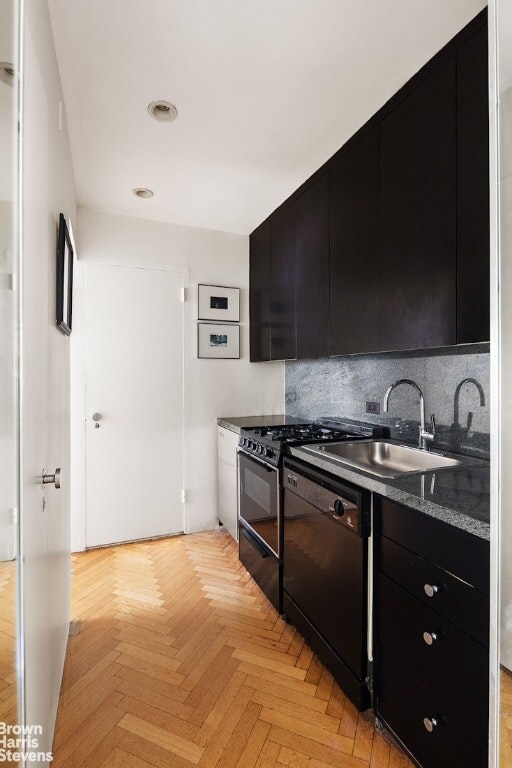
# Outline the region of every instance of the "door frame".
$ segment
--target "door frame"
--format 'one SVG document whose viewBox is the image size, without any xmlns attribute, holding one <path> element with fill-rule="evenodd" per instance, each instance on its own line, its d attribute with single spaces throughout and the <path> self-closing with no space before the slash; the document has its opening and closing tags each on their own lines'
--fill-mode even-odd
<svg viewBox="0 0 512 768">
<path fill-rule="evenodd" d="M 187 338 L 185 316 L 185 304 L 189 283 L 189 269 L 156 264 L 150 266 L 117 262 L 85 260 L 77 258 L 74 276 L 74 297 L 73 302 L 74 326 L 71 343 L 71 473 L 73 484 L 71 510 L 71 552 L 86 551 L 87 500 L 86 477 L 87 443 L 86 427 L 87 383 L 86 336 L 87 322 L 87 269 L 89 265 L 172 273 L 181 276 L 182 299 L 181 304 L 182 330 L 182 365 L 183 375 L 181 423 L 182 429 L 182 488 L 185 482 L 185 392 L 188 375 L 186 348 Z M 185 499 L 183 503 L 183 531 L 187 529 L 187 508 Z"/>
</svg>

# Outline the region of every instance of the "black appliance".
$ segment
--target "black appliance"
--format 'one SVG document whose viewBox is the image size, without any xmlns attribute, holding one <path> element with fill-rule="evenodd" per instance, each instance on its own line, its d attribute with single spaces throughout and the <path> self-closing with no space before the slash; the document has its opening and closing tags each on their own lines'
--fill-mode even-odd
<svg viewBox="0 0 512 768">
<path fill-rule="evenodd" d="M 301 422 L 268 427 L 242 428 L 239 441 L 239 558 L 279 612 L 283 611 L 282 594 L 283 531 L 282 508 L 282 476 L 283 458 L 290 446 L 320 443 L 330 441 L 350 441 L 383 436 L 384 428 L 347 420 L 321 419 L 313 423 Z"/>
<path fill-rule="evenodd" d="M 370 694 L 367 682 L 368 672 L 367 640 L 368 620 L 368 539 L 370 527 L 371 494 L 297 460 L 284 458 L 284 477 L 283 610 L 290 622 L 297 627 L 310 646 L 335 677 L 346 694 L 361 711 L 370 706 Z"/>
</svg>

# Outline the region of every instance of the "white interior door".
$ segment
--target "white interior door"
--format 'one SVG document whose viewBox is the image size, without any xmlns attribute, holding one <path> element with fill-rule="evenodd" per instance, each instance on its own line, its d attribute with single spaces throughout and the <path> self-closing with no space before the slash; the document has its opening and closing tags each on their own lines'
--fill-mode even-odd
<svg viewBox="0 0 512 768">
<path fill-rule="evenodd" d="M 54 114 L 42 67 L 46 60 L 38 55 L 39 39 L 32 29 L 44 9 L 43 5 L 31 4 L 27 9 L 24 32 L 23 207 L 21 350 L 21 430 L 20 472 L 21 490 L 21 537 L 23 596 L 25 718 L 28 724 L 37 724 L 43 727 L 38 749 L 46 753 L 51 747 L 69 626 L 70 554 L 69 474 L 70 454 L 69 427 L 69 338 L 61 333 L 55 325 L 55 291 L 56 279 L 55 248 L 59 203 L 48 192 L 53 189 L 49 167 Z M 42 484 L 42 473 L 53 474 L 57 467 L 62 467 L 62 488 Z"/>
<path fill-rule="evenodd" d="M 176 533 L 184 530 L 182 493 L 183 481 L 183 334 L 182 273 L 177 272 L 97 264 L 86 264 L 86 546 L 90 547 Z"/>
</svg>

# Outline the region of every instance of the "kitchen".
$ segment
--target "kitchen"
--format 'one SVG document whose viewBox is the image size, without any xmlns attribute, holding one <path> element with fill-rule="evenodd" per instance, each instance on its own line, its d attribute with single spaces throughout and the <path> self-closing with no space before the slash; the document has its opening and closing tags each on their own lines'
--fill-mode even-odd
<svg viewBox="0 0 512 768">
<path fill-rule="evenodd" d="M 238 221 L 230 231 L 247 233 L 245 235 L 214 232 L 215 204 L 206 212 L 196 184 L 192 195 L 183 187 L 182 199 L 198 198 L 194 224 L 182 214 L 180 224 L 166 223 L 158 189 L 164 184 L 155 171 L 144 180 L 128 178 L 129 174 L 123 173 L 123 153 L 110 149 L 112 161 L 98 139 L 98 120 L 83 131 L 77 120 L 79 103 L 93 97 L 83 91 L 83 78 L 88 74 L 84 55 L 80 73 L 71 57 L 80 44 L 86 52 L 92 29 L 86 25 L 94 18 L 66 21 L 62 4 L 54 3 L 52 21 L 71 132 L 72 161 L 77 176 L 80 206 L 75 217 L 71 181 L 69 197 L 55 204 L 73 220 L 79 259 L 76 262 L 74 329 L 70 348 L 63 354 L 71 360 L 69 412 L 71 415 L 72 445 L 71 463 L 64 467 L 64 477 L 72 478 L 60 499 L 71 499 L 72 520 L 68 521 L 73 551 L 162 534 L 155 522 L 155 529 L 150 531 L 150 516 L 157 503 L 148 503 L 135 476 L 121 504 L 128 504 L 131 495 L 139 508 L 147 506 L 147 534 L 120 526 L 140 523 L 140 515 L 124 515 L 117 522 L 112 518 L 113 530 L 119 524 L 117 535 L 107 531 L 107 520 L 102 521 L 110 465 L 88 452 L 94 439 L 98 445 L 114 432 L 104 404 L 89 401 L 93 370 L 84 370 L 83 355 L 99 348 L 98 339 L 103 341 L 106 353 L 123 345 L 120 326 L 125 328 L 126 339 L 143 346 L 143 339 L 151 337 L 151 325 L 143 325 L 149 313 L 144 311 L 144 302 L 151 308 L 150 295 L 132 294 L 139 301 L 141 342 L 130 332 L 133 313 L 120 299 L 116 306 L 116 323 L 98 322 L 98 328 L 91 330 L 91 307 L 100 305 L 100 291 L 120 270 L 160 270 L 162 279 L 171 281 L 176 277 L 176 287 L 185 287 L 185 303 L 171 315 L 157 315 L 177 329 L 173 336 L 184 341 L 174 361 L 163 344 L 162 357 L 168 357 L 161 376 L 166 377 L 183 355 L 183 384 L 174 382 L 173 402 L 184 402 L 183 419 L 172 427 L 174 453 L 167 453 L 167 442 L 161 452 L 148 449 L 143 427 L 139 427 L 140 452 L 118 461 L 125 466 L 137 467 L 136 476 L 147 477 L 152 470 L 156 481 L 166 471 L 156 462 L 167 456 L 169 467 L 184 467 L 169 484 L 178 499 L 167 498 L 165 504 L 174 504 L 178 513 L 168 533 L 195 533 L 213 528 L 218 518 L 215 504 L 216 468 L 215 423 L 219 417 L 226 419 L 256 414 L 284 415 L 309 421 L 343 416 L 353 428 L 355 422 L 371 423 L 389 431 L 382 436 L 398 442 L 415 443 L 419 419 L 418 393 L 411 386 L 401 386 L 390 394 L 387 416 L 382 401 L 388 387 L 401 379 L 409 379 L 422 389 L 426 408 L 423 433 L 435 433 L 434 451 L 457 453 L 480 463 L 465 469 L 474 479 L 483 475 L 482 463 L 489 456 L 490 440 L 497 440 L 489 428 L 496 406 L 491 396 L 497 380 L 488 372 L 493 365 L 488 329 L 481 332 L 482 322 L 490 314 L 478 291 L 486 295 L 486 261 L 479 259 L 482 225 L 480 213 L 486 209 L 481 202 L 482 185 L 458 178 L 464 170 L 475 172 L 473 163 L 449 152 L 450 184 L 445 183 L 446 166 L 436 160 L 434 140 L 422 159 L 433 183 L 422 185 L 421 206 L 414 206 L 415 176 L 407 162 L 397 171 L 401 150 L 408 149 L 407 132 L 400 134 L 404 124 L 413 132 L 455 137 L 458 152 L 464 152 L 463 54 L 458 52 L 462 40 L 446 52 L 443 66 L 433 68 L 443 72 L 428 96 L 430 103 L 427 108 L 418 106 L 418 81 L 410 93 L 416 93 L 416 108 L 405 107 L 406 120 L 396 118 L 401 100 L 395 101 L 396 108 L 377 120 L 351 144 L 355 153 L 338 151 L 388 99 L 469 22 L 482 28 L 482 21 L 471 22 L 481 8 L 466 6 L 463 24 L 450 17 L 451 34 L 437 32 L 439 43 L 417 55 L 406 74 L 396 74 L 396 86 L 386 85 L 384 99 L 381 91 L 374 95 L 373 109 L 359 105 L 361 117 L 351 113 L 342 138 L 331 139 L 331 150 L 309 160 L 309 171 L 303 169 L 292 184 L 276 177 L 273 192 L 249 212 L 252 226 L 248 225 L 246 211 L 234 208 Z M 241 360 L 210 361 L 197 356 L 195 333 L 198 333 L 197 285 L 241 287 Z M 28 703 L 27 722 L 39 722 L 42 710 L 31 709 L 38 698 L 41 702 L 35 664 L 29 653 L 36 626 L 30 626 L 32 612 L 37 615 L 37 571 L 31 570 L 30 558 L 25 558 L 26 600 L 25 648 L 27 656 L 26 696 Z M 32 24 L 32 44 L 36 52 L 27 44 L 25 99 L 28 104 L 41 89 L 36 76 L 31 82 L 29 75 L 41 66 L 41 46 L 47 43 L 29 2 L 26 19 Z M 348 178 L 353 190 L 357 185 L 357 171 L 362 166 L 366 175 L 361 192 L 366 211 L 351 211 L 339 231 L 329 221 L 335 203 L 332 192 L 341 201 L 339 210 L 343 211 L 344 180 Z M 409 485 L 423 478 L 424 489 L 408 491 L 408 496 L 395 496 L 398 501 L 408 499 L 406 506 L 414 506 L 410 498 L 436 497 L 445 490 L 446 478 L 458 476 L 452 470 L 436 470 L 432 486 L 432 474 L 411 475 Z M 122 181 L 125 186 L 155 185 L 155 208 L 133 207 L 153 204 L 151 200 L 123 198 L 116 211 L 101 197 Z M 389 137 L 388 150 L 379 149 L 393 173 L 386 175 L 383 161 L 379 185 L 392 184 L 384 199 L 389 206 L 382 217 L 375 178 L 375 143 L 377 133 Z M 329 270 L 329 248 L 337 247 L 347 234 L 354 244 L 361 239 L 364 258 L 349 264 L 331 260 L 332 271 Z M 427 251 L 418 253 L 420 263 L 430 263 L 423 280 L 422 271 L 394 257 L 408 248 L 407 238 L 416 237 Z M 148 399 L 134 410 L 135 400 L 130 400 L 134 425 L 157 418 L 158 404 Z M 452 104 L 450 115 L 439 134 L 433 133 L 435 95 L 444 94 L 444 105 Z M 305 268 L 295 270 L 291 257 L 290 234 L 296 224 L 303 229 L 298 238 L 299 256 Z M 269 286 L 265 285 L 266 267 L 254 273 L 254 242 L 262 255 L 259 264 L 271 259 L 273 277 Z M 466 212 L 454 206 L 454 189 L 473 189 L 477 199 L 469 197 Z M 86 171 L 102 164 L 108 180 L 101 190 Z M 373 258 L 376 238 L 388 248 L 384 270 Z M 27 157 L 35 158 L 40 139 L 28 133 L 24 150 Z M 319 231 L 320 243 L 313 265 L 304 263 L 308 249 L 299 250 L 310 235 L 309 250 L 314 250 Z M 317 468 L 333 470 L 339 478 L 340 461 L 315 459 Z M 303 460 L 305 449 L 291 447 L 285 461 Z M 117 439 L 116 450 L 106 450 L 107 455 L 131 449 L 130 441 Z M 26 253 L 35 254 L 37 246 L 35 235 L 25 237 Z M 247 275 L 247 235 L 251 231 L 251 274 Z M 62 463 L 54 451 L 43 466 L 58 466 Z M 433 220 L 425 222 L 417 208 L 434 212 Z M 325 332 L 326 327 L 348 329 L 337 337 Z M 380 529 L 379 534 L 396 545 L 408 547 Z M 467 137 L 469 158 L 481 159 L 482 153 L 471 154 L 472 136 Z M 395 204 L 408 212 L 404 222 L 397 218 Z M 175 124 L 157 126 L 158 130 L 178 129 L 181 110 Z M 138 130 L 143 130 L 137 121 L 127 143 L 135 141 Z M 392 294 L 403 278 L 406 287 L 401 296 Z M 479 495 L 482 484 L 475 480 L 470 495 Z M 480 591 L 465 572 L 454 573 Z M 57 677 L 60 661 L 49 647 Z M 52 91 L 53 103 L 63 102 L 57 88 Z M 54 508 L 55 495 L 50 488 L 46 501 Z M 131 382 L 137 371 L 129 368 L 124 381 Z M 449 101 L 456 81 L 458 103 Z M 155 134 L 155 145 L 166 140 L 163 133 Z M 328 158 L 336 152 L 336 163 L 331 171 Z M 37 194 L 26 184 L 27 201 Z M 59 658 L 63 658 L 62 633 L 59 634 Z M 458 625 L 471 638 L 476 630 Z M 49 284 L 49 273 L 41 274 L 41 284 Z M 358 470 L 347 477 L 349 491 Z M 251 182 L 257 197 L 261 193 L 254 177 Z M 270 231 L 270 251 L 265 255 L 267 232 Z M 99 60 L 93 65 L 106 72 L 105 63 Z M 276 160 L 270 151 L 266 160 L 271 166 Z M 375 214 L 375 226 L 363 226 Z M 297 328 L 296 349 L 293 349 L 293 329 Z M 61 345 L 60 337 L 51 337 L 51 344 Z M 434 264 L 429 257 L 430 248 L 437 254 Z M 383 57 L 389 46 L 382 44 L 379 55 Z M 26 440 L 30 437 L 29 422 L 25 422 Z M 94 500 L 98 504 L 95 518 L 91 511 Z M 124 129 L 116 124 L 120 143 Z M 65 565 L 65 543 L 62 545 L 62 565 Z M 216 33 L 227 20 L 220 17 Z M 59 381 L 60 393 L 66 389 L 65 381 Z M 381 482 L 376 493 L 385 498 Z M 367 292 L 363 296 L 354 286 L 359 285 Z M 108 301 L 101 305 L 108 318 Z M 428 554 L 416 549 L 416 553 L 429 560 Z M 465 60 L 470 70 L 474 55 Z M 48 537 L 48 529 L 41 528 L 41 536 Z M 314 172 L 314 183 L 304 181 Z M 475 30 L 463 42 L 465 44 L 475 36 Z M 58 623 L 64 625 L 65 617 L 59 614 Z M 326 172 L 330 174 L 330 184 L 325 184 Z M 391 313 L 387 299 L 395 302 Z M 79 640 L 70 639 L 70 650 Z M 125 88 L 121 98 L 130 100 Z M 219 138 L 214 128 L 211 141 Z M 278 206 L 275 217 L 267 216 Z M 346 347 L 347 338 L 356 346 Z M 106 93 L 114 82 L 106 82 Z M 406 321 L 398 325 L 396 315 Z M 262 598 L 254 593 L 250 596 L 258 601 Z M 459 217 L 466 215 L 467 227 Z M 55 697 L 49 711 L 56 709 Z M 299 28 L 299 40 L 306 29 Z M 288 204 L 280 205 L 292 193 Z M 174 208 L 178 220 L 178 199 Z M 45 109 L 40 100 L 41 118 Z M 62 601 L 67 587 L 62 585 Z M 433 411 L 436 423 L 429 421 Z M 466 266 L 459 259 L 468 257 Z M 443 285 L 442 290 L 435 290 L 435 285 Z M 343 300 L 332 302 L 333 295 Z M 453 573 L 445 563 L 444 570 Z"/>
</svg>

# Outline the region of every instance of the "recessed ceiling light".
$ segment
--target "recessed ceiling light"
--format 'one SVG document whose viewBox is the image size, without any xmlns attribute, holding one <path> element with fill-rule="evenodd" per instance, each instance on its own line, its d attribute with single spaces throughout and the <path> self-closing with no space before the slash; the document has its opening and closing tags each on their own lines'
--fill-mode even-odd
<svg viewBox="0 0 512 768">
<path fill-rule="evenodd" d="M 0 62 L 0 81 L 5 83 L 13 87 L 15 76 L 15 70 L 13 64 L 5 62 Z"/>
<path fill-rule="evenodd" d="M 147 188 L 134 188 L 132 191 L 133 194 L 138 197 L 144 199 L 148 199 L 153 197 L 155 193 L 151 190 Z"/>
<path fill-rule="evenodd" d="M 178 114 L 177 108 L 172 104 L 164 100 L 152 101 L 148 106 L 148 111 L 151 116 L 158 121 L 169 122 L 175 120 Z"/>
</svg>

